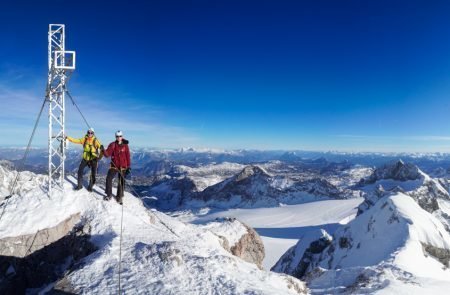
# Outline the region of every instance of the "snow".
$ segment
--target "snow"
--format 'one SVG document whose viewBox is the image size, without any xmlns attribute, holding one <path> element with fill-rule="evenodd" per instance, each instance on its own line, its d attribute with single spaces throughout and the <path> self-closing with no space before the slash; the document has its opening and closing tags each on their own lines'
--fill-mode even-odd
<svg viewBox="0 0 450 295">
<path fill-rule="evenodd" d="M 206 188 L 213 185 L 223 181 L 228 178 L 244 169 L 245 165 L 234 163 L 224 162 L 219 164 L 211 164 L 193 168 L 188 166 L 180 165 L 176 166 L 179 172 L 186 173 L 190 179 L 194 182 L 198 191 L 202 191 Z"/>
<path fill-rule="evenodd" d="M 373 172 L 375 170 L 372 168 L 366 167 L 358 165 L 356 165 L 356 166 L 350 169 L 348 169 L 344 171 L 337 177 L 330 177 L 329 182 L 337 186 L 350 187 L 357 184 L 361 179 L 369 177 Z"/>
<path fill-rule="evenodd" d="M 353 239 L 352 243 L 357 246 L 350 249 L 337 247 L 332 264 L 335 267 L 342 267 L 367 266 L 374 265 L 388 258 L 409 240 L 418 241 L 441 248 L 450 249 L 450 237 L 438 220 L 419 206 L 412 198 L 401 193 L 381 200 L 376 204 L 375 208 L 366 214 L 364 213 L 348 224 L 348 227 L 341 227 L 336 231 L 336 235 L 346 237 Z M 370 253 L 370 255 L 365 255 L 361 253 Z"/>
<path fill-rule="evenodd" d="M 72 214 L 80 211 L 82 220 L 91 226 L 91 240 L 99 249 L 85 258 L 78 268 L 68 274 L 67 278 L 78 293 L 89 294 L 115 293 L 118 289 L 118 275 L 121 215 L 123 211 L 122 269 L 121 276 L 122 291 L 128 294 L 291 294 L 298 294 L 292 284 L 303 286 L 301 282 L 294 278 L 258 269 L 256 265 L 244 261 L 225 250 L 220 243 L 220 239 L 213 231 L 225 233 L 234 242 L 242 233 L 242 227 L 234 226 L 221 228 L 219 223 L 202 226 L 186 224 L 157 211 L 148 210 L 140 200 L 129 194 L 125 194 L 123 208 L 113 200 L 108 202 L 103 201 L 102 188 L 95 186 L 92 194 L 85 190 L 77 191 L 72 190 L 75 179 L 70 177 L 65 184 L 66 193 L 49 199 L 39 185 L 32 190 L 16 195 L 10 199 L 0 224 L 0 238 L 17 236 L 34 233 L 42 229 L 55 226 Z"/>
<path fill-rule="evenodd" d="M 234 217 L 251 226 L 257 228 L 287 228 L 311 226 L 326 224 L 338 223 L 342 220 L 344 220 L 349 216 L 356 214 L 356 207 L 363 201 L 362 197 L 344 200 L 326 200 L 294 205 L 287 205 L 278 207 L 247 209 L 231 209 L 215 212 L 210 210 L 207 215 L 195 217 L 195 223 L 199 223 L 223 217 Z"/>
<path fill-rule="evenodd" d="M 362 289 L 374 291 L 393 285 L 382 292 L 387 294 L 391 291 L 401 289 L 398 284 L 405 285 L 409 294 L 424 294 L 424 284 L 438 281 L 447 291 L 450 286 L 450 270 L 435 258 L 425 252 L 422 245 L 429 245 L 449 251 L 450 247 L 450 236 L 438 219 L 423 209 L 410 197 L 402 193 L 398 193 L 394 195 L 382 198 L 372 207 L 346 225 L 341 227 L 334 232 L 334 251 L 324 251 L 325 255 L 318 265 L 327 271 L 323 274 L 312 280 L 309 285 L 313 293 L 322 294 L 323 290 L 335 290 L 340 287 L 347 287 L 353 284 L 362 273 L 369 278 Z M 342 244 L 344 238 L 346 242 Z"/>
<path fill-rule="evenodd" d="M 298 242 L 298 239 L 280 238 L 274 238 L 266 236 L 260 236 L 263 242 L 265 249 L 266 254 L 264 259 L 263 264 L 264 269 L 269 270 L 272 268 L 284 253 Z"/>
<path fill-rule="evenodd" d="M 216 234 L 220 236 L 226 237 L 229 243 L 230 248 L 234 246 L 241 238 L 241 237 L 247 233 L 247 229 L 239 222 L 235 220 L 234 221 L 226 222 L 229 220 L 221 220 L 221 222 L 213 221 L 203 226 L 203 228 L 207 229 Z"/>
<path fill-rule="evenodd" d="M 25 193 L 43 184 L 46 177 L 42 175 L 36 175 L 33 173 L 26 171 L 22 171 L 24 172 L 20 172 L 15 189 L 14 193 Z M 17 175 L 17 171 L 11 172 L 7 166 L 4 161 L 0 161 L 0 198 L 10 195 L 10 191 L 13 183 Z"/>
<path fill-rule="evenodd" d="M 205 215 L 183 215 L 177 216 L 180 220 L 197 224 L 205 223 L 218 218 L 232 217 L 241 221 L 254 228 L 262 238 L 265 248 L 266 256 L 263 262 L 263 268 L 269 270 L 288 249 L 296 244 L 299 238 L 305 234 L 318 228 L 324 228 L 331 233 L 341 224 L 346 223 L 355 217 L 358 205 L 362 202 L 363 198 L 356 198 L 345 200 L 327 200 L 295 205 L 288 205 L 279 207 L 267 208 L 245 209 L 230 209 L 222 211 L 207 211 Z"/>
<path fill-rule="evenodd" d="M 450 201 L 446 200 L 438 199 L 439 208 L 446 214 L 450 216 Z"/>
<path fill-rule="evenodd" d="M 290 248 L 286 253 L 286 256 L 277 260 L 277 264 L 273 268 L 274 271 L 282 273 L 287 273 L 292 274 L 298 266 L 304 254 L 313 242 L 318 240 L 322 238 L 326 238 L 328 240 L 332 240 L 332 237 L 323 229 L 316 229 L 308 232 L 301 237 L 296 244 L 295 247 Z"/>
</svg>

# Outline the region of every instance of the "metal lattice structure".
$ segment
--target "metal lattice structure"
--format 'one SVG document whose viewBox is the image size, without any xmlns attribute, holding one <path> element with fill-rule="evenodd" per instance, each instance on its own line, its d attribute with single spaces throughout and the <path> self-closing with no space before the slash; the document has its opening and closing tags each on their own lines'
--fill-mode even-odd
<svg viewBox="0 0 450 295">
<path fill-rule="evenodd" d="M 66 84 L 69 77 L 75 68 L 75 51 L 65 51 L 65 25 L 61 24 L 50 24 L 48 35 L 48 67 L 49 67 L 47 88 L 46 93 L 46 98 L 49 103 L 48 147 L 48 169 L 49 173 L 48 190 L 49 198 L 56 192 L 64 190 L 65 152 L 65 102 Z"/>
</svg>

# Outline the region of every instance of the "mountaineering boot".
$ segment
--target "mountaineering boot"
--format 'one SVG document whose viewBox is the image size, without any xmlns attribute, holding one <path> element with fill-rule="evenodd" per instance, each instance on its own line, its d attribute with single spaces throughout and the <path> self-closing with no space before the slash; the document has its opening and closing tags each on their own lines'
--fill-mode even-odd
<svg viewBox="0 0 450 295">
<path fill-rule="evenodd" d="M 76 191 L 78 191 L 82 189 L 84 187 L 80 186 L 78 186 L 73 189 Z"/>
<path fill-rule="evenodd" d="M 123 204 L 122 199 L 124 197 L 120 196 L 116 196 L 115 198 L 117 202 L 121 205 Z"/>
<path fill-rule="evenodd" d="M 109 201 L 112 197 L 109 195 L 108 197 L 108 195 L 104 197 L 105 202 L 106 201 Z"/>
<path fill-rule="evenodd" d="M 91 192 L 93 191 L 93 185 L 90 184 L 87 189 L 90 193 Z"/>
</svg>

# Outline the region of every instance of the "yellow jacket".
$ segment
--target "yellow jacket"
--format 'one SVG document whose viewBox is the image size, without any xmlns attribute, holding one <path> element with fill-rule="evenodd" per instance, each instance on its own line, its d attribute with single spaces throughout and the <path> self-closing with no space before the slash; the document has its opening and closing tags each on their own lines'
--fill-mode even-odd
<svg viewBox="0 0 450 295">
<path fill-rule="evenodd" d="M 86 136 L 82 138 L 78 139 L 77 139 L 67 136 L 68 140 L 73 143 L 82 144 L 84 148 L 83 155 L 83 159 L 87 160 L 88 161 L 95 159 L 99 157 L 99 149 L 101 145 L 100 141 L 94 136 L 90 137 Z"/>
</svg>

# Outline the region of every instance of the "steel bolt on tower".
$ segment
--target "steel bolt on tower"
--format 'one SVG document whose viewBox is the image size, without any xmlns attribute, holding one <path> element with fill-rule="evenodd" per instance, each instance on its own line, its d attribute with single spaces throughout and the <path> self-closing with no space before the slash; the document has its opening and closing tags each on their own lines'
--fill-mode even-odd
<svg viewBox="0 0 450 295">
<path fill-rule="evenodd" d="M 49 172 L 48 189 L 48 194 L 50 198 L 57 191 L 64 192 L 65 150 L 65 100 L 66 84 L 69 77 L 75 68 L 75 51 L 65 51 L 65 25 L 61 24 L 50 24 L 48 35 L 48 65 L 49 69 L 46 93 L 46 98 L 49 103 L 48 147 L 48 168 Z"/>
</svg>

